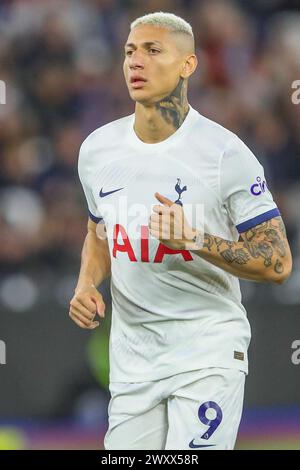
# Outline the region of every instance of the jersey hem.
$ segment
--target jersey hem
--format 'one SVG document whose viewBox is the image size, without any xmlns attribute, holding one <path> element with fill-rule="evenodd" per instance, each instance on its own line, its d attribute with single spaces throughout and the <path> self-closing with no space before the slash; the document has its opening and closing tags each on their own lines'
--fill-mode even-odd
<svg viewBox="0 0 300 470">
<path fill-rule="evenodd" d="M 156 381 L 166 379 L 172 376 L 183 373 L 188 372 L 204 369 L 214 368 L 218 368 L 238 370 L 248 375 L 248 363 L 244 364 L 244 367 L 239 366 L 236 364 L 225 364 L 213 363 L 209 364 L 200 364 L 191 369 L 187 368 L 178 369 L 171 371 L 167 374 L 150 375 L 152 376 L 146 375 L 142 377 L 140 376 L 133 377 L 131 376 L 128 378 L 121 377 L 117 380 L 110 376 L 110 383 L 139 383 Z"/>
</svg>

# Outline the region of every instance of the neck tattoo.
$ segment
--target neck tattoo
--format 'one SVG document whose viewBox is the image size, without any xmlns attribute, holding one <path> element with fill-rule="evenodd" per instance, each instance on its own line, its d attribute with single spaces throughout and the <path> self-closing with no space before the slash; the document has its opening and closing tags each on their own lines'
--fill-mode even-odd
<svg viewBox="0 0 300 470">
<path fill-rule="evenodd" d="M 180 78 L 179 82 L 175 89 L 171 93 L 156 104 L 156 108 L 161 114 L 163 118 L 167 123 L 171 125 L 176 129 L 180 127 L 184 120 L 188 112 L 188 105 L 186 97 L 186 84 L 184 79 Z"/>
</svg>

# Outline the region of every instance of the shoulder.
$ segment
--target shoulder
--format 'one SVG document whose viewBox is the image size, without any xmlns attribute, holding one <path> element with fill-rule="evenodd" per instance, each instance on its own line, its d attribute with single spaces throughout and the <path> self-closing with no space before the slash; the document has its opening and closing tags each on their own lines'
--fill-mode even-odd
<svg viewBox="0 0 300 470">
<path fill-rule="evenodd" d="M 248 166 L 262 166 L 258 159 L 253 152 L 243 140 L 234 133 L 233 136 L 228 142 L 224 150 L 222 161 L 225 165 L 228 161 L 228 165 L 236 165 L 244 170 Z"/>
<path fill-rule="evenodd" d="M 217 150 L 220 158 L 220 162 L 233 162 L 235 159 L 235 163 L 238 161 L 241 165 L 246 162 L 249 164 L 258 164 L 259 162 L 253 152 L 248 146 L 238 135 L 214 121 L 209 119 L 198 113 L 198 125 L 201 130 L 201 140 L 202 136 L 207 145 L 213 145 L 215 151 Z"/>
<path fill-rule="evenodd" d="M 209 147 L 213 146 L 217 151 L 224 152 L 230 145 L 234 145 L 234 142 L 239 139 L 236 134 L 215 121 L 212 120 L 206 117 L 195 110 L 196 116 L 197 114 L 196 120 L 197 132 L 194 134 L 196 138 L 200 138 L 201 143 L 205 142 Z"/>
</svg>

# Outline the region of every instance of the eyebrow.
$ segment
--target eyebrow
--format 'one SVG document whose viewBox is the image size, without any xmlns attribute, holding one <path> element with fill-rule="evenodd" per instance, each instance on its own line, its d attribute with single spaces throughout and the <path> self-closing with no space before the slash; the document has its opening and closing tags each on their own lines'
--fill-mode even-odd
<svg viewBox="0 0 300 470">
<path fill-rule="evenodd" d="M 142 43 L 142 46 L 145 47 L 149 47 L 153 45 L 157 45 L 162 46 L 162 43 L 159 41 L 150 41 Z M 137 48 L 135 47 L 137 46 L 133 43 L 129 43 L 125 44 L 124 48 L 129 47 Z"/>
</svg>

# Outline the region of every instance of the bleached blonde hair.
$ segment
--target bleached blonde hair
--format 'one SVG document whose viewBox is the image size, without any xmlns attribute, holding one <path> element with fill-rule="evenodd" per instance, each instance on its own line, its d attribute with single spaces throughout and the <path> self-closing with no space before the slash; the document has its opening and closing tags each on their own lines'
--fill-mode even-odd
<svg viewBox="0 0 300 470">
<path fill-rule="evenodd" d="M 167 29 L 175 33 L 184 33 L 190 35 L 194 39 L 192 27 L 187 21 L 180 17 L 172 13 L 160 12 L 154 12 L 143 16 L 138 18 L 132 22 L 130 26 L 130 30 L 140 25 L 148 24 Z"/>
</svg>

